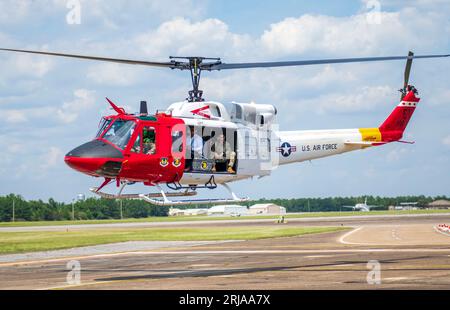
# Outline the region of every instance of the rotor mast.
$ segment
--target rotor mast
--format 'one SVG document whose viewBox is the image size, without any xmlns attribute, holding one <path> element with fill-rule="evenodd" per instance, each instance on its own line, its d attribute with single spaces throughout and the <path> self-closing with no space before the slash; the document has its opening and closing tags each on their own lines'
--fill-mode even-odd
<svg viewBox="0 0 450 310">
<path fill-rule="evenodd" d="M 191 102 L 195 102 L 204 101 L 202 97 L 203 91 L 199 89 L 199 84 L 200 82 L 202 69 L 206 69 L 214 65 L 221 64 L 220 58 L 194 57 L 181 57 L 169 56 L 174 65 L 174 68 L 190 70 L 191 76 L 192 85 L 193 89 L 188 92 L 188 96 L 187 100 Z M 203 63 L 204 60 L 213 60 L 216 62 L 210 63 Z M 187 60 L 187 62 L 181 62 L 175 61 L 179 59 Z"/>
</svg>

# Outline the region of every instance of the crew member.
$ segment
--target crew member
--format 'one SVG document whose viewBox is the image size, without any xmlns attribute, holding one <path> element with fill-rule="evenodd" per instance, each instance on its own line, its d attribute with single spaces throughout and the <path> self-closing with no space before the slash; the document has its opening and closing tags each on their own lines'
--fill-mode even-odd
<svg viewBox="0 0 450 310">
<path fill-rule="evenodd" d="M 212 171 L 215 172 L 216 170 L 216 161 L 223 161 L 227 162 L 227 173 L 235 173 L 233 167 L 235 163 L 236 154 L 231 147 L 229 142 L 225 141 L 223 134 L 220 134 L 212 146 L 211 151 L 211 157 L 214 161 Z"/>
<path fill-rule="evenodd" d="M 192 169 L 192 163 L 193 159 L 199 159 L 203 157 L 203 140 L 201 136 L 195 131 L 193 126 L 189 126 L 190 131 L 190 135 L 188 135 L 186 140 L 187 148 L 187 154 L 191 156 L 186 160 L 186 164 L 185 171 L 188 171 Z"/>
<path fill-rule="evenodd" d="M 150 130 L 144 127 L 143 132 L 143 153 L 145 154 L 152 155 L 156 153 L 155 137 L 155 133 L 154 130 Z"/>
</svg>

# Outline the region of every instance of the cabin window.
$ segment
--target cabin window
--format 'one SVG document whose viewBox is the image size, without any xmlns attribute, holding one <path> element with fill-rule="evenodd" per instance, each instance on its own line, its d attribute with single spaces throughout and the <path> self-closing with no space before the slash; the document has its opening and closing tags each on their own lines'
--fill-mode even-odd
<svg viewBox="0 0 450 310">
<path fill-rule="evenodd" d="M 257 139 L 250 134 L 250 132 L 245 132 L 245 157 L 248 159 L 253 159 L 257 158 Z"/>
<path fill-rule="evenodd" d="M 241 106 L 236 104 L 234 107 L 235 107 L 235 117 L 238 119 L 242 119 L 242 108 Z"/>
<path fill-rule="evenodd" d="M 183 151 L 183 131 L 179 130 L 173 130 L 172 133 L 172 153 L 178 153 Z"/>
<path fill-rule="evenodd" d="M 261 159 L 264 160 L 269 160 L 270 158 L 270 139 L 268 138 L 260 138 L 259 153 Z"/>
<path fill-rule="evenodd" d="M 244 115 L 244 119 L 245 121 L 256 125 L 256 118 L 257 114 L 256 112 L 256 108 L 252 106 L 246 106 L 245 109 Z"/>
<path fill-rule="evenodd" d="M 210 108 L 211 114 L 216 117 L 221 117 L 221 113 L 219 107 L 214 105 L 211 105 Z"/>
<path fill-rule="evenodd" d="M 142 153 L 147 155 L 151 155 L 156 154 L 156 136 L 155 127 L 146 126 L 143 128 L 142 135 Z"/>
<path fill-rule="evenodd" d="M 112 143 L 121 149 L 124 149 L 127 145 L 133 133 L 136 123 L 133 121 L 128 121 L 120 119 L 117 119 L 108 130 L 102 138 Z"/>
</svg>

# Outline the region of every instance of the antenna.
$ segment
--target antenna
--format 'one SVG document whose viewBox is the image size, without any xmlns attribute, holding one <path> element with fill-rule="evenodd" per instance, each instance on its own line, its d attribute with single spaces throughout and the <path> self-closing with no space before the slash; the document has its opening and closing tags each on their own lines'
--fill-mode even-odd
<svg viewBox="0 0 450 310">
<path fill-rule="evenodd" d="M 145 101 L 141 101 L 140 104 L 140 110 L 139 114 L 144 116 L 149 114 L 148 113 L 147 102 Z"/>
</svg>

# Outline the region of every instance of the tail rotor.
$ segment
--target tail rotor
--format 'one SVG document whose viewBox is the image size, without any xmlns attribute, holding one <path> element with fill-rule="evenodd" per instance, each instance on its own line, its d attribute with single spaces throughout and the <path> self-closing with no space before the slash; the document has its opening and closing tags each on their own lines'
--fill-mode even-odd
<svg viewBox="0 0 450 310">
<path fill-rule="evenodd" d="M 416 95 L 417 93 L 417 92 L 414 87 L 408 84 L 412 65 L 412 62 L 414 57 L 414 53 L 411 51 L 409 51 L 407 60 L 404 73 L 404 84 L 402 89 L 400 89 L 401 95 L 400 101 L 401 100 L 403 100 L 408 91 L 413 90 Z"/>
</svg>

